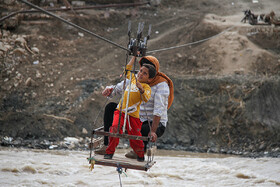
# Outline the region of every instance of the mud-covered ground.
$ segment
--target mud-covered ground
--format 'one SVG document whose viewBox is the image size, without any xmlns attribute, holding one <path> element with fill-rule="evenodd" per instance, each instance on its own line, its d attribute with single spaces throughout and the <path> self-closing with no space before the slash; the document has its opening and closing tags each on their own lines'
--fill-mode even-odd
<svg viewBox="0 0 280 187">
<path fill-rule="evenodd" d="M 222 0 L 207 1 L 203 0 L 167 1 L 162 0 L 158 5 L 155 0 L 149 5 L 130 7 L 106 8 L 58 12 L 54 13 L 68 20 L 124 47 L 128 44 L 127 28 L 128 20 L 132 21 L 132 34 L 134 38 L 139 22 L 145 22 L 144 37 L 147 33 L 148 25 L 152 25 L 151 38 L 148 42 L 148 51 L 177 46 L 209 38 L 203 42 L 179 48 L 150 53 L 158 58 L 161 64 L 161 71 L 171 77 L 175 86 L 175 100 L 169 112 L 169 121 L 166 133 L 158 141 L 158 148 L 240 154 L 248 156 L 279 156 L 280 152 L 280 99 L 279 75 L 280 71 L 280 27 L 272 25 L 251 25 L 239 22 L 243 17 L 243 10 L 250 9 L 257 14 L 275 12 L 280 18 L 280 5 L 278 0 L 270 0 L 257 2 L 241 0 L 226 1 Z M 69 136 L 78 138 L 82 137 L 78 146 L 84 148 L 92 129 L 102 126 L 102 113 L 106 100 L 100 93 L 104 86 L 118 82 L 126 59 L 126 51 L 122 49 L 74 28 L 54 18 L 41 13 L 19 14 L 1 23 L 0 44 L 0 99 L 0 128 L 1 144 L 41 148 L 47 148 Z M 17 1 L 6 1 L 0 5 L 2 16 L 21 9 L 27 10 L 31 8 Z M 50 8 L 49 4 L 32 1 L 43 7 Z M 54 6 L 59 7 L 62 3 L 54 1 Z"/>
</svg>

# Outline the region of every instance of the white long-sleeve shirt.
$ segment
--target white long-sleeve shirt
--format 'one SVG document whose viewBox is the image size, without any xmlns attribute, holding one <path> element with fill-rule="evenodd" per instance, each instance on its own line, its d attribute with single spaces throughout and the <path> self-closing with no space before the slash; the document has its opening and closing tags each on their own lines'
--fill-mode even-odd
<svg viewBox="0 0 280 187">
<path fill-rule="evenodd" d="M 160 117 L 160 121 L 165 128 L 168 120 L 167 112 L 168 104 L 168 99 L 170 92 L 168 84 L 165 82 L 161 82 L 156 85 L 152 86 L 151 87 L 151 96 L 149 100 L 145 103 L 143 102 L 140 106 L 140 111 L 139 116 L 140 114 L 140 120 L 143 122 L 148 120 L 151 121 L 153 120 L 153 116 L 155 115 Z M 118 94 L 122 94 L 124 81 L 123 81 L 114 86 L 108 86 L 111 88 L 115 88 L 111 95 L 112 96 L 114 96 Z M 126 80 L 126 84 L 129 84 L 129 80 Z"/>
</svg>

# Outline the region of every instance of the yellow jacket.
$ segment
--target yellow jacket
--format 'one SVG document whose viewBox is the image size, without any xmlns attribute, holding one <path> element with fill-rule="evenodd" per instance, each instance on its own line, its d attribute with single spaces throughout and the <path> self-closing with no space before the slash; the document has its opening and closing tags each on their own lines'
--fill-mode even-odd
<svg viewBox="0 0 280 187">
<path fill-rule="evenodd" d="M 149 85 L 145 83 L 141 83 L 142 86 L 144 90 L 144 94 L 140 94 L 140 92 L 137 86 L 136 85 L 136 77 L 134 73 L 132 73 L 131 86 L 131 88 L 128 103 L 128 107 L 127 111 L 128 115 L 133 116 L 131 117 L 139 118 L 140 104 L 142 103 L 142 99 L 145 102 L 147 102 L 151 96 L 151 89 Z M 129 88 L 129 86 L 127 86 L 125 91 L 124 96 L 122 107 L 122 112 L 125 113 L 127 100 Z M 132 70 L 132 66 L 131 65 L 127 65 L 125 70 Z M 127 79 L 131 79 L 130 78 L 131 71 L 128 71 L 127 74 Z M 121 102 L 121 100 L 118 105 L 117 109 L 120 110 Z"/>
</svg>

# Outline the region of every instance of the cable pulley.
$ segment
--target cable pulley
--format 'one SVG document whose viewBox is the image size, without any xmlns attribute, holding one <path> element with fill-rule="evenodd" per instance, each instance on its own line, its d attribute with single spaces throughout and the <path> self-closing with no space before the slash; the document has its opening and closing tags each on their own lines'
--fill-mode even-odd
<svg viewBox="0 0 280 187">
<path fill-rule="evenodd" d="M 144 22 L 140 22 L 138 25 L 137 34 L 136 38 L 131 38 L 131 24 L 129 21 L 129 27 L 128 25 L 129 31 L 128 30 L 129 40 L 128 48 L 129 52 L 129 55 L 138 56 L 136 57 L 141 57 L 146 55 L 147 47 L 147 43 L 150 37 L 151 31 L 151 25 L 149 25 L 149 28 L 147 36 L 143 38 L 142 37 L 144 26 Z M 140 53 L 141 54 L 137 54 L 138 50 Z"/>
</svg>

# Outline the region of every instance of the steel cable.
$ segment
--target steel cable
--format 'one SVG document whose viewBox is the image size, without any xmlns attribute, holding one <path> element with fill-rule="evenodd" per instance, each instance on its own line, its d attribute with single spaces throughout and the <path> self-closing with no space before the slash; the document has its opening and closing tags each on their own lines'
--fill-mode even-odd
<svg viewBox="0 0 280 187">
<path fill-rule="evenodd" d="M 25 0 L 19 0 L 22 2 L 34 8 L 43 12 L 48 15 L 60 20 L 61 21 L 69 25 L 73 26 L 73 27 L 82 31 L 96 37 L 113 45 L 129 52 L 129 50 L 127 48 L 120 45 L 103 37 L 100 36 L 84 28 L 73 23 L 66 20 L 65 19 L 58 16 L 37 6 Z"/>
<path fill-rule="evenodd" d="M 169 50 L 179 48 L 188 46 L 204 42 L 216 37 L 234 28 L 236 26 L 233 26 L 213 36 L 197 41 L 189 43 L 184 44 L 177 46 L 176 46 L 165 48 L 155 50 L 147 51 L 146 53 L 148 54 L 158 52 Z"/>
<path fill-rule="evenodd" d="M 113 45 L 129 52 L 131 52 L 127 48 L 120 45 L 114 42 L 96 34 L 84 28 L 66 20 L 54 14 L 39 7 L 25 0 L 19 0 L 22 2 L 34 8 L 43 12 L 48 15 L 60 20 L 61 21 L 74 27 L 82 31 L 98 38 Z M 204 42 L 216 37 L 230 30 L 236 26 L 233 26 L 225 30 L 220 33 L 215 35 L 198 41 L 187 43 L 182 45 L 165 48 L 148 51 L 145 53 L 148 54 L 158 52 L 160 52 L 175 49 L 192 45 Z"/>
</svg>

